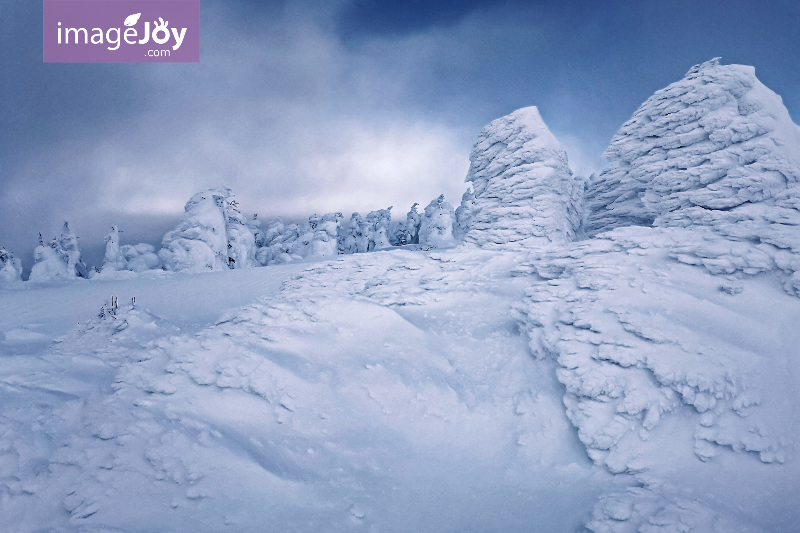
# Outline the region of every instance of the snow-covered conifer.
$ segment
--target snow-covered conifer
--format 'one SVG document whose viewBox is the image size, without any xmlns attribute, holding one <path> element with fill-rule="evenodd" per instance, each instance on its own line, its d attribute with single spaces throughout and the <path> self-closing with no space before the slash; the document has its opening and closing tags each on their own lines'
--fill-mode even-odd
<svg viewBox="0 0 800 533">
<path fill-rule="evenodd" d="M 405 222 L 400 222 L 394 232 L 396 244 L 400 245 L 417 244 L 419 241 L 419 229 L 421 221 L 421 216 L 417 209 L 418 203 L 414 203 L 407 214 Z"/>
<path fill-rule="evenodd" d="M 105 238 L 106 249 L 105 250 L 104 263 L 102 267 L 103 272 L 117 271 L 126 269 L 126 260 L 124 254 L 121 253 L 120 248 L 120 240 L 119 231 L 116 226 L 112 226 L 111 231 Z"/>
<path fill-rule="evenodd" d="M 247 227 L 245 218 L 239 211 L 231 190 L 227 188 L 215 188 L 194 195 L 186 204 L 184 218 L 178 226 L 164 236 L 159 254 L 166 270 L 197 272 L 252 266 L 255 253 L 255 243 L 253 235 Z"/>
<path fill-rule="evenodd" d="M 366 221 L 368 231 L 368 240 L 367 251 L 373 251 L 383 249 L 390 248 L 391 244 L 388 236 L 390 232 L 391 220 L 391 212 L 392 207 L 388 207 L 390 208 L 373 211 L 367 214 Z"/>
<path fill-rule="evenodd" d="M 15 257 L 11 252 L 0 246 L 0 286 L 6 286 L 14 284 L 22 280 L 22 267 L 21 260 Z"/>
<path fill-rule="evenodd" d="M 313 227 L 313 236 L 310 245 L 309 253 L 305 257 L 322 258 L 331 257 L 337 255 L 338 249 L 338 231 L 343 217 L 341 213 L 332 213 L 316 218 Z"/>
<path fill-rule="evenodd" d="M 57 244 L 55 240 L 48 245 L 45 244 L 42 236 L 40 232 L 38 245 L 34 251 L 34 263 L 29 277 L 29 281 L 34 282 L 46 282 L 54 280 L 61 280 L 73 278 L 75 276 L 69 272 L 67 262 L 56 249 Z"/>
<path fill-rule="evenodd" d="M 476 207 L 474 191 L 470 188 L 462 194 L 461 204 L 455 211 L 455 218 L 456 224 L 454 228 L 454 237 L 458 240 L 463 240 L 470 228 Z"/>
<path fill-rule="evenodd" d="M 506 248 L 554 241 L 561 242 L 573 239 L 582 219 L 583 180 L 574 178 L 569 166 L 566 152 L 546 126 L 536 106 L 521 109 L 494 121 L 484 128 L 470 156 L 471 165 L 465 181 L 472 182 L 474 193 L 474 207 L 466 240 L 482 246 Z"/>
<path fill-rule="evenodd" d="M 452 205 L 445 201 L 444 195 L 441 195 L 435 199 L 425 208 L 419 231 L 419 243 L 427 249 L 448 247 L 455 244 L 453 233 L 455 215 Z"/>
<path fill-rule="evenodd" d="M 347 225 L 340 225 L 338 236 L 338 244 L 339 252 L 344 254 L 359 253 L 368 251 L 369 240 L 367 223 L 359 213 L 354 212 L 351 217 Z"/>
<path fill-rule="evenodd" d="M 148 243 L 140 243 L 136 245 L 124 245 L 120 247 L 120 253 L 123 257 L 125 262 L 125 269 L 135 272 L 142 272 L 148 270 L 154 270 L 162 267 L 160 258 L 157 254 L 154 246 Z"/>
<path fill-rule="evenodd" d="M 684 78 L 653 94 L 619 130 L 604 154 L 611 164 L 590 184 L 587 193 L 587 233 L 591 235 L 616 227 L 628 225 L 687 226 L 700 225 L 731 238 L 753 242 L 765 242 L 800 254 L 800 151 L 800 129 L 792 121 L 780 97 L 757 80 L 753 66 L 721 65 L 717 58 L 692 68 Z"/>
</svg>

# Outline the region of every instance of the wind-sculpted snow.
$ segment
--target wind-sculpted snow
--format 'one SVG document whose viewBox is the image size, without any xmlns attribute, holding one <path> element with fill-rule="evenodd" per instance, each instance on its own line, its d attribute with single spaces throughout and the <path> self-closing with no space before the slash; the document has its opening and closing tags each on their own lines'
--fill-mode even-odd
<svg viewBox="0 0 800 533">
<path fill-rule="evenodd" d="M 676 227 L 703 226 L 734 240 L 768 244 L 800 256 L 800 128 L 793 123 L 779 96 L 766 87 L 756 78 L 753 67 L 737 65 L 721 65 L 716 59 L 690 69 L 685 78 L 657 92 L 640 106 L 614 137 L 604 155 L 611 163 L 587 189 L 587 232 L 592 235 L 616 227 L 630 225 L 650 225 Z M 798 272 L 800 260 L 794 259 L 793 272 Z"/>
<path fill-rule="evenodd" d="M 465 239 L 484 247 L 513 247 L 540 242 L 561 242 L 573 239 L 582 217 L 580 202 L 583 191 L 583 182 L 573 177 L 564 149 L 547 128 L 536 107 L 527 107 L 491 122 L 482 132 L 470 155 L 471 164 L 466 180 L 473 185 L 475 199 L 464 197 L 469 204 L 469 216 L 465 211 L 461 218 L 470 224 Z"/>
<path fill-rule="evenodd" d="M 427 253 L 399 250 L 347 256 L 288 275 L 290 266 L 206 274 L 196 280 L 203 293 L 222 293 L 212 287 L 238 273 L 242 294 L 250 291 L 255 281 L 287 276 L 280 290 L 243 307 L 226 311 L 218 321 L 197 329 L 195 310 L 176 308 L 167 319 L 147 309 L 165 306 L 142 297 L 107 308 L 102 318 L 88 316 L 38 358 L 6 357 L 0 373 L 0 495 L 0 514 L 13 530 L 108 531 L 388 531 L 526 530 L 535 523 L 550 531 L 573 531 L 590 518 L 593 502 L 609 487 L 626 487 L 588 461 L 563 410 L 551 360 L 531 360 L 525 339 L 509 311 L 528 280 L 511 276 L 521 256 L 477 250 Z M 190 276 L 169 275 L 160 280 L 166 288 Z M 105 281 L 107 288 L 122 287 L 121 281 Z M 126 281 L 133 289 L 143 278 Z"/>
<path fill-rule="evenodd" d="M 795 325 L 800 318 L 800 301 L 782 292 L 779 276 L 748 277 L 733 269 L 696 268 L 678 260 L 685 249 L 730 249 L 731 241 L 697 228 L 620 228 L 570 246 L 556 247 L 533 254 L 526 271 L 540 281 L 533 283 L 519 317 L 527 324 L 534 356 L 556 359 L 558 380 L 566 387 L 564 401 L 568 414 L 591 458 L 614 473 L 634 473 L 643 487 L 613 497 L 620 504 L 606 510 L 607 501 L 597 508 L 593 531 L 632 531 L 649 521 L 672 529 L 682 522 L 699 530 L 727 531 L 726 527 L 707 528 L 716 518 L 738 516 L 715 501 L 718 492 L 736 501 L 750 490 L 771 502 L 738 519 L 753 531 L 759 525 L 770 531 L 787 531 L 800 519 L 795 510 L 778 502 L 790 493 L 794 502 L 800 494 L 794 453 L 800 430 L 797 412 L 791 401 L 800 383 L 796 359 L 800 338 Z M 745 471 L 748 477 L 749 488 L 733 488 Z M 690 479 L 694 493 L 686 492 L 686 476 Z M 671 500 L 674 512 L 663 514 Z M 780 466 L 792 461 L 791 469 Z"/>
</svg>

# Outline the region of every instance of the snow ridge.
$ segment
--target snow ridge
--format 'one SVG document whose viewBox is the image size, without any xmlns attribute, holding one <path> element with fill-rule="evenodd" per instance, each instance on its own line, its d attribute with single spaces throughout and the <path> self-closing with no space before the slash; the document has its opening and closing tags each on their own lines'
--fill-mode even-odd
<svg viewBox="0 0 800 533">
<path fill-rule="evenodd" d="M 583 190 L 583 182 L 573 177 L 565 151 L 546 126 L 535 105 L 515 111 L 492 122 L 484 128 L 470 155 L 471 166 L 465 181 L 472 182 L 474 190 L 474 201 L 470 198 L 469 229 L 466 233 L 466 240 L 483 247 L 498 248 L 512 248 L 540 242 L 561 242 L 573 239 L 580 224 L 580 200 Z"/>
</svg>

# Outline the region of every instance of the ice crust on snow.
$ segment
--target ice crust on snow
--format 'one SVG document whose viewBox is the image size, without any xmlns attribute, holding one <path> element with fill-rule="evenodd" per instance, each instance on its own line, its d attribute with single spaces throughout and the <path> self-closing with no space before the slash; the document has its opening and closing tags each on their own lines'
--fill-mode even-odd
<svg viewBox="0 0 800 533">
<path fill-rule="evenodd" d="M 616 227 L 628 225 L 650 225 L 672 227 L 704 226 L 733 240 L 767 244 L 800 255 L 800 128 L 793 123 L 780 97 L 756 79 L 754 67 L 738 65 L 721 65 L 718 58 L 692 68 L 684 78 L 657 92 L 643 103 L 615 136 L 604 154 L 611 164 L 589 186 L 586 194 L 587 212 L 586 231 L 591 235 Z"/>
<path fill-rule="evenodd" d="M 461 224 L 470 226 L 466 233 L 466 240 L 484 247 L 508 248 L 544 242 L 561 242 L 573 239 L 581 221 L 581 198 L 583 191 L 583 182 L 572 175 L 565 150 L 550 132 L 541 117 L 537 108 L 532 106 L 520 109 L 491 123 L 484 128 L 470 155 L 471 165 L 465 180 L 472 183 L 474 195 L 465 196 Z"/>
</svg>

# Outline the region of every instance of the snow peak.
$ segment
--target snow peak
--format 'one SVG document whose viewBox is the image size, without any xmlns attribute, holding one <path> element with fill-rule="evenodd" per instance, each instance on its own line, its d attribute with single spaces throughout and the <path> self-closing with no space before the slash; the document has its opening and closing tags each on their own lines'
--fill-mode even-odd
<svg viewBox="0 0 800 533">
<path fill-rule="evenodd" d="M 168 28 L 169 22 L 160 17 L 153 24 L 152 33 L 149 21 L 144 21 L 144 29 L 141 34 L 135 26 L 142 14 L 137 12 L 127 17 L 124 22 L 126 28 L 123 33 L 122 28 L 109 28 L 105 32 L 100 28 L 93 28 L 89 30 L 85 28 L 63 28 L 61 22 L 58 23 L 58 44 L 70 44 L 70 34 L 74 35 L 72 43 L 78 44 L 80 39 L 83 38 L 83 44 L 90 42 L 94 45 L 108 43 L 108 50 L 118 50 L 123 40 L 126 44 L 147 44 L 151 38 L 154 43 L 160 45 L 167 44 L 172 36 L 175 40 L 171 50 L 177 50 L 182 44 L 186 34 L 187 28 Z M 62 28 L 64 33 L 64 38 L 62 42 Z M 142 35 L 141 39 L 137 38 Z"/>
<path fill-rule="evenodd" d="M 111 2 L 104 0 L 43 0 L 43 61 L 49 62 L 199 62 L 199 0 L 161 0 L 157 2 L 146 0 L 118 0 Z"/>
</svg>

